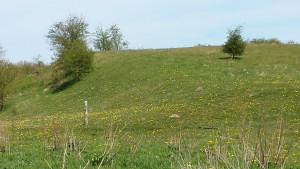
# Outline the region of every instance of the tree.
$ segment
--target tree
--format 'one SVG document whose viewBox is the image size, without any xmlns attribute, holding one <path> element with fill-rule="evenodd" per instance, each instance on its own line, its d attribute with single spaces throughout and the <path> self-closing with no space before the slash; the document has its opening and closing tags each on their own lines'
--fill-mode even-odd
<svg viewBox="0 0 300 169">
<path fill-rule="evenodd" d="M 1 45 L 0 46 L 0 59 L 4 57 L 5 53 L 5 51 Z"/>
<path fill-rule="evenodd" d="M 109 29 L 109 30 L 111 37 L 112 46 L 113 50 L 120 50 L 127 49 L 128 45 L 128 42 L 123 39 L 124 37 L 120 30 L 120 27 L 119 29 L 115 23 L 114 25 L 112 25 Z"/>
<path fill-rule="evenodd" d="M 101 28 L 97 28 L 96 33 L 95 32 L 96 39 L 94 41 L 94 47 L 97 49 L 101 51 L 107 51 L 112 50 L 112 46 L 113 44 L 110 39 L 110 34 L 108 30 L 105 31 Z"/>
<path fill-rule="evenodd" d="M 53 73 L 52 74 L 51 85 L 56 88 L 59 88 L 64 85 L 73 83 L 78 81 L 88 73 L 92 70 L 92 60 L 94 54 L 88 47 L 86 39 L 88 35 L 88 30 L 87 32 L 88 25 L 84 19 L 76 16 L 70 16 L 67 20 L 60 22 L 55 23 L 50 29 L 47 36 L 50 40 L 51 45 L 55 55 L 54 61 L 52 64 Z"/>
<path fill-rule="evenodd" d="M 3 48 L 0 45 L 0 109 L 1 111 L 4 107 L 4 104 L 5 100 L 8 90 L 7 90 L 9 86 L 15 78 L 17 74 L 17 72 L 14 66 L 3 58 L 5 53 Z"/>
<path fill-rule="evenodd" d="M 115 24 L 113 24 L 109 29 L 105 30 L 102 30 L 104 29 L 98 27 L 95 33 L 96 38 L 94 41 L 94 47 L 99 50 L 102 51 L 116 50 L 120 50 L 127 49 L 128 47 L 128 41 L 125 41 L 124 38 L 123 34 L 121 32 L 119 27 Z"/>
<path fill-rule="evenodd" d="M 243 55 L 244 51 L 245 51 L 246 43 L 243 39 L 241 35 L 242 31 L 242 26 L 239 26 L 233 30 L 228 30 L 227 42 L 223 45 L 223 52 L 226 53 L 230 54 L 232 57 L 233 59 L 235 56 L 239 56 Z"/>
</svg>

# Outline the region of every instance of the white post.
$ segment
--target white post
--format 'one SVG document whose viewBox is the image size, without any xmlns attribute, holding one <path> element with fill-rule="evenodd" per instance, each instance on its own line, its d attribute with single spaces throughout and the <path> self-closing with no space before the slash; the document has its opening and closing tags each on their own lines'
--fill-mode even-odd
<svg viewBox="0 0 300 169">
<path fill-rule="evenodd" d="M 84 125 L 88 125 L 88 105 L 87 101 L 85 101 L 85 105 L 84 110 L 85 110 L 84 117 Z"/>
</svg>

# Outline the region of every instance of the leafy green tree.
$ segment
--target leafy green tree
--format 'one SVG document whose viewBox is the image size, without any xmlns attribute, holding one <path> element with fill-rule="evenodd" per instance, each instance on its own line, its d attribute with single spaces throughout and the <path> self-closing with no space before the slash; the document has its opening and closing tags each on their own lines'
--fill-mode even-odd
<svg viewBox="0 0 300 169">
<path fill-rule="evenodd" d="M 123 50 L 128 48 L 128 41 L 125 41 L 124 38 L 123 34 L 121 32 L 119 27 L 115 24 L 108 28 L 110 29 L 104 30 L 101 28 L 97 28 L 95 35 L 96 37 L 94 41 L 94 47 L 99 50 L 101 51 L 118 50 Z"/>
<path fill-rule="evenodd" d="M 108 30 L 104 30 L 101 28 L 97 28 L 96 33 L 95 32 L 96 39 L 94 41 L 94 47 L 97 49 L 101 51 L 107 51 L 112 50 L 113 42 L 112 44 L 110 37 L 111 39 L 110 34 Z"/>
<path fill-rule="evenodd" d="M 82 18 L 80 18 L 76 16 L 69 16 L 65 21 L 61 21 L 56 23 L 52 25 L 49 31 L 47 36 L 50 41 L 50 43 L 52 46 L 52 50 L 56 51 L 58 55 L 60 53 L 58 52 L 62 49 L 68 48 L 71 42 L 75 40 L 82 39 L 85 43 L 89 32 L 88 31 L 88 23 Z"/>
<path fill-rule="evenodd" d="M 54 62 L 52 64 L 53 73 L 52 74 L 51 85 L 55 88 L 59 88 L 64 85 L 72 83 L 78 81 L 88 73 L 92 68 L 92 60 L 94 54 L 88 47 L 87 42 L 88 30 L 88 25 L 84 19 L 76 16 L 70 16 L 67 20 L 55 23 L 50 29 L 47 36 L 49 39 L 55 54 Z"/>
<path fill-rule="evenodd" d="M 223 52 L 226 53 L 230 54 L 232 57 L 233 59 L 236 56 L 240 56 L 244 54 L 246 45 L 246 43 L 243 39 L 241 34 L 242 32 L 242 26 L 238 26 L 238 27 L 232 30 L 228 30 L 227 42 L 223 45 Z"/>
<path fill-rule="evenodd" d="M 13 64 L 10 63 L 3 58 L 5 53 L 4 49 L 0 46 L 0 109 L 1 111 L 4 107 L 4 104 L 5 100 L 8 90 L 9 85 L 12 83 L 15 78 L 17 74 L 17 72 Z"/>
<path fill-rule="evenodd" d="M 5 54 L 5 51 L 1 45 L 0 46 L 0 58 L 3 58 Z"/>
<path fill-rule="evenodd" d="M 120 50 L 127 49 L 128 47 L 128 42 L 124 40 L 124 37 L 120 30 L 120 28 L 115 24 L 113 25 L 109 28 L 109 30 L 111 37 L 111 41 L 113 45 L 112 46 L 113 50 Z"/>
</svg>

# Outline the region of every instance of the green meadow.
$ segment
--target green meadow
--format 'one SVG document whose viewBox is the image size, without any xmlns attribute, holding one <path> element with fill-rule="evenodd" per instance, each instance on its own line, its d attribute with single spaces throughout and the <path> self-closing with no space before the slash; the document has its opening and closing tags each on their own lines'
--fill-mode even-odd
<svg viewBox="0 0 300 169">
<path fill-rule="evenodd" d="M 300 168 L 300 45 L 262 45 L 247 45 L 244 56 L 233 59 L 221 52 L 222 48 L 214 46 L 204 46 L 188 48 L 100 52 L 95 54 L 93 71 L 79 82 L 62 90 L 52 91 L 45 86 L 45 79 L 49 74 L 49 68 L 44 68 L 39 75 L 33 74 L 20 76 L 11 86 L 5 109 L 0 115 L 0 168 L 149 168 Z M 88 101 L 89 125 L 83 125 L 84 112 L 84 101 Z"/>
</svg>

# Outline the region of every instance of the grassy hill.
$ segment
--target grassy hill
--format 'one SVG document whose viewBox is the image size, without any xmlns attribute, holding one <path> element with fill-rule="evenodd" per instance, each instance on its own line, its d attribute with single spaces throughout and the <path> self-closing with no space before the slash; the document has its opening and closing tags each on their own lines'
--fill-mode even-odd
<svg viewBox="0 0 300 169">
<path fill-rule="evenodd" d="M 88 76 L 78 83 L 62 91 L 54 93 L 44 88 L 42 76 L 32 75 L 19 77 L 11 88 L 11 94 L 5 110 L 0 115 L 0 121 L 7 126 L 12 127 L 14 135 L 21 135 L 20 138 L 12 141 L 18 152 L 28 152 L 30 148 L 32 155 L 36 157 L 35 153 L 57 134 L 63 135 L 66 129 L 74 131 L 80 140 L 89 142 L 86 148 L 87 153 L 83 157 L 91 161 L 93 153 L 99 148 L 98 153 L 103 152 L 103 145 L 98 147 L 100 141 L 106 141 L 104 135 L 112 128 L 109 124 L 113 123 L 114 129 L 120 129 L 125 126 L 124 131 L 127 138 L 125 146 L 130 147 L 134 144 L 143 144 L 132 156 L 130 161 L 121 155 L 116 156 L 114 167 L 131 168 L 142 166 L 150 168 L 168 168 L 172 165 L 181 167 L 179 159 L 175 165 L 168 155 L 170 151 L 168 147 L 179 136 L 200 147 L 207 145 L 208 141 L 214 141 L 220 133 L 231 134 L 227 139 L 238 140 L 239 131 L 242 125 L 252 125 L 244 128 L 253 131 L 265 124 L 271 131 L 277 128 L 279 119 L 284 119 L 287 148 L 294 143 L 300 143 L 299 131 L 300 123 L 300 45 L 253 45 L 247 47 L 245 56 L 237 59 L 229 59 L 225 54 L 221 53 L 221 48 L 212 46 L 177 49 L 139 50 L 97 53 L 95 57 L 94 70 Z M 82 126 L 83 116 L 83 106 L 86 99 L 89 104 L 90 122 L 89 126 Z M 37 165 L 47 166 L 42 157 L 38 162 L 30 158 L 28 163 L 20 164 L 21 168 L 25 166 L 33 167 Z M 298 162 L 300 154 L 296 151 L 292 156 L 289 164 L 294 165 Z M 72 162 L 66 163 L 73 167 L 86 164 L 87 160 Z M 190 160 L 191 166 L 197 165 L 193 155 Z M 52 162 L 50 166 L 60 167 L 61 163 Z M 58 152 L 53 158 L 60 161 L 61 157 Z M 180 118 L 169 118 L 176 113 Z M 9 165 L 8 161 L 3 160 L 3 164 Z M 38 140 L 35 147 L 29 147 Z M 46 156 L 49 152 L 45 151 L 41 154 Z M 142 157 L 147 160 L 138 160 L 138 157 Z M 296 150 L 300 151 L 300 147 L 296 145 Z M 24 146 L 20 147 L 20 139 Z M 45 145 L 52 145 L 51 141 Z M 161 145 L 168 142 L 168 146 Z M 158 160 L 157 156 L 164 156 Z"/>
</svg>

